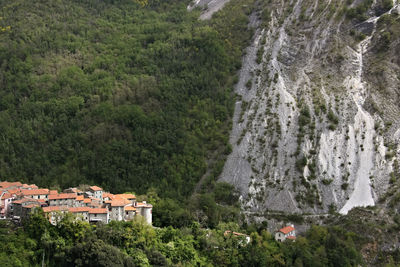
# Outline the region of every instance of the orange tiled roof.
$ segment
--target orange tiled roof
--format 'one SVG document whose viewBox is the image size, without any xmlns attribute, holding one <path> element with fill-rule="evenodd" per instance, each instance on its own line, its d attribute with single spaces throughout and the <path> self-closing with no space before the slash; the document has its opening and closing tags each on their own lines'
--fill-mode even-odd
<svg viewBox="0 0 400 267">
<path fill-rule="evenodd" d="M 115 198 L 115 195 L 111 193 L 107 192 L 104 192 L 103 194 L 103 198 L 108 198 L 112 199 Z"/>
<path fill-rule="evenodd" d="M 97 186 L 91 186 L 90 189 L 94 191 L 102 191 L 103 189 Z"/>
<path fill-rule="evenodd" d="M 91 203 L 91 199 L 86 198 L 82 200 L 84 201 L 82 202 L 87 203 Z"/>
<path fill-rule="evenodd" d="M 66 199 L 75 199 L 77 195 L 76 193 L 60 193 L 62 194 L 53 195 L 49 195 L 49 200 Z"/>
<path fill-rule="evenodd" d="M 108 213 L 108 210 L 105 208 L 91 208 L 90 210 L 89 208 L 89 213 L 92 214 L 101 214 Z"/>
<path fill-rule="evenodd" d="M 28 190 L 30 189 L 23 189 L 25 190 L 21 190 L 22 195 L 27 195 L 25 196 L 34 195 L 47 195 L 49 194 L 49 190 L 47 189 L 34 189 Z"/>
<path fill-rule="evenodd" d="M 110 206 L 124 206 L 130 204 L 130 203 L 131 202 L 126 199 L 116 199 L 112 200 L 110 204 L 112 205 Z"/>
<path fill-rule="evenodd" d="M 20 194 L 21 192 L 22 191 L 18 188 L 14 188 L 16 189 L 8 189 L 7 191 L 11 194 Z"/>
<path fill-rule="evenodd" d="M 22 186 L 22 183 L 18 182 L 11 182 L 3 181 L 5 182 L 0 182 L 0 188 L 4 188 L 5 189 L 13 186 L 20 187 Z"/>
<path fill-rule="evenodd" d="M 77 197 L 76 195 L 76 200 L 79 201 L 83 201 L 84 200 L 84 196 L 82 195 L 78 195 Z"/>
<path fill-rule="evenodd" d="M 58 191 L 56 190 L 50 190 L 49 194 L 52 195 L 58 194 Z"/>
<path fill-rule="evenodd" d="M 4 199 L 8 199 L 13 197 L 11 193 L 5 193 L 2 197 L 1 199 L 4 200 Z"/>
<path fill-rule="evenodd" d="M 34 184 L 30 184 L 32 185 L 28 185 L 33 189 L 38 189 L 38 186 Z"/>
<path fill-rule="evenodd" d="M 136 199 L 136 196 L 132 194 L 118 194 L 114 196 L 117 198 L 132 199 Z"/>
<path fill-rule="evenodd" d="M 294 236 L 288 236 L 287 239 L 294 240 L 297 238 Z"/>
<path fill-rule="evenodd" d="M 291 226 L 287 226 L 285 227 L 280 229 L 279 232 L 281 232 L 285 234 L 287 234 L 295 230 L 296 229 Z"/>
<path fill-rule="evenodd" d="M 73 208 L 69 208 L 69 212 L 74 213 L 89 212 L 90 208 L 88 207 L 71 207 Z"/>
<path fill-rule="evenodd" d="M 137 211 L 135 210 L 137 209 L 132 206 L 127 206 L 129 207 L 125 207 L 125 211 Z"/>
</svg>

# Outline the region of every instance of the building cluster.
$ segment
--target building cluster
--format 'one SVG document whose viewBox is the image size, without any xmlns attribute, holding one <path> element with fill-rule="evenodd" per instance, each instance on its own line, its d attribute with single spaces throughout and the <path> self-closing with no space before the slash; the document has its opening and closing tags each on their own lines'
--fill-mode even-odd
<svg viewBox="0 0 400 267">
<path fill-rule="evenodd" d="M 51 190 L 44 188 L 39 188 L 33 184 L 29 185 L 18 182 L 9 182 L 5 181 L 0 183 L 0 218 L 11 218 L 17 220 L 25 218 L 37 208 L 42 208 L 46 216 L 53 225 L 60 221 L 65 213 L 70 213 L 75 214 L 77 219 L 93 223 L 99 222 L 108 223 L 112 220 L 121 221 L 128 221 L 132 220 L 137 216 L 143 216 L 145 220 L 148 224 L 152 224 L 152 205 L 145 202 L 137 202 L 136 197 L 132 194 L 112 194 L 108 192 L 104 192 L 103 189 L 97 186 L 91 186 L 84 190 L 73 188 L 65 189 L 61 194 L 56 190 Z"/>
</svg>

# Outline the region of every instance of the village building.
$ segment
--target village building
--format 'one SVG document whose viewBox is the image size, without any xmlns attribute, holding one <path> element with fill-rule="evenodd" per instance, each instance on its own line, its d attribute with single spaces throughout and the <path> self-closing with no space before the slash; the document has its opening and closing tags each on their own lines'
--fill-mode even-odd
<svg viewBox="0 0 400 267">
<path fill-rule="evenodd" d="M 154 207 L 150 204 L 146 203 L 146 201 L 141 202 L 143 203 L 136 203 L 135 207 L 136 209 L 136 214 L 144 217 L 146 222 L 151 225 L 152 223 L 152 207 Z"/>
<path fill-rule="evenodd" d="M 89 222 L 89 212 L 90 208 L 88 207 L 71 207 L 73 208 L 69 208 L 68 211 L 73 214 L 79 219 L 83 221 Z"/>
<path fill-rule="evenodd" d="M 115 199 L 113 200 L 104 202 L 106 207 L 110 212 L 110 219 L 113 220 L 121 221 L 124 220 L 125 211 L 125 207 L 130 206 L 131 206 L 131 204 L 129 200 L 123 199 Z"/>
<path fill-rule="evenodd" d="M 25 209 L 24 211 L 22 207 L 34 205 L 40 207 L 44 200 L 40 200 L 27 197 L 23 197 L 22 199 L 16 200 L 12 202 L 12 208 L 10 211 L 10 215 L 21 218 L 25 217 L 28 214 Z"/>
<path fill-rule="evenodd" d="M 278 230 L 275 234 L 275 240 L 282 242 L 288 239 L 291 240 L 295 240 L 296 238 L 296 232 L 293 224 L 288 226 L 284 227 Z"/>
<path fill-rule="evenodd" d="M 44 212 L 46 217 L 49 221 L 51 224 L 56 225 L 61 221 L 64 215 L 68 210 L 68 207 L 64 206 L 49 206 L 47 207 L 43 207 L 43 212 Z"/>
<path fill-rule="evenodd" d="M 34 199 L 43 199 L 47 200 L 50 193 L 51 192 L 47 189 L 22 189 L 21 192 L 22 196 L 30 197 Z"/>
<path fill-rule="evenodd" d="M 106 208 L 91 208 L 89 211 L 89 222 L 94 223 L 101 222 L 105 224 L 109 223 L 110 219 L 108 209 Z"/>
<path fill-rule="evenodd" d="M 99 199 L 102 201 L 103 199 L 103 189 L 97 186 L 92 186 L 89 188 L 90 190 L 93 194 L 94 198 Z"/>
<path fill-rule="evenodd" d="M 77 195 L 76 193 L 63 193 L 59 194 L 49 195 L 49 206 L 64 206 L 73 207 L 75 206 L 75 202 Z"/>
</svg>

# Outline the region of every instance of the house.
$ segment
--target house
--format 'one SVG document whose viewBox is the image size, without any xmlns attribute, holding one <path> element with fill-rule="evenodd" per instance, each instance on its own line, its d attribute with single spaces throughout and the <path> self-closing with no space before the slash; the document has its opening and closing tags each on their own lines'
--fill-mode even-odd
<svg viewBox="0 0 400 267">
<path fill-rule="evenodd" d="M 136 214 L 144 217 L 146 222 L 151 225 L 152 223 L 152 207 L 154 207 L 150 204 L 146 203 L 146 201 L 144 201 L 141 203 L 139 202 L 135 203 L 135 208 L 137 209 Z"/>
<path fill-rule="evenodd" d="M 89 212 L 90 208 L 88 207 L 71 207 L 73 208 L 69 208 L 68 211 L 73 214 L 79 219 L 81 219 L 83 221 L 89 222 Z"/>
<path fill-rule="evenodd" d="M 132 194 L 117 194 L 113 197 L 116 199 L 126 199 L 130 201 L 132 205 L 135 205 L 136 201 L 136 196 Z"/>
<path fill-rule="evenodd" d="M 34 199 L 43 199 L 47 200 L 48 198 L 49 192 L 50 194 L 49 189 L 22 189 L 21 192 L 22 196 L 30 197 Z"/>
<path fill-rule="evenodd" d="M 104 202 L 106 207 L 110 212 L 110 219 L 113 220 L 121 221 L 124 220 L 125 214 L 125 207 L 130 206 L 131 206 L 131 202 L 129 200 L 125 199 L 115 199 L 113 200 Z"/>
<path fill-rule="evenodd" d="M 109 223 L 110 219 L 108 209 L 104 208 L 93 208 L 89 209 L 89 222 L 94 223 L 101 222 L 105 224 Z"/>
<path fill-rule="evenodd" d="M 60 193 L 62 194 L 57 194 L 49 195 L 48 198 L 50 207 L 51 206 L 64 206 L 73 207 L 75 206 L 75 202 L 77 195 L 76 193 Z"/>
<path fill-rule="evenodd" d="M 133 220 L 135 218 L 136 214 L 136 208 L 132 206 L 129 206 L 125 207 L 125 216 L 124 220 L 127 221 Z"/>
<path fill-rule="evenodd" d="M 295 230 L 294 225 L 289 225 L 287 226 L 282 228 L 278 230 L 275 234 L 275 240 L 282 242 L 286 240 L 287 239 L 291 240 L 295 240 L 296 238 L 296 234 Z"/>
<path fill-rule="evenodd" d="M 29 211 L 34 207 L 39 207 L 47 205 L 44 199 L 35 199 L 28 197 L 23 197 L 22 199 L 16 200 L 12 202 L 12 206 L 10 210 L 10 214 L 16 217 L 22 218 L 29 214 L 24 208 L 24 207 L 28 206 L 29 210 Z"/>
<path fill-rule="evenodd" d="M 57 225 L 58 222 L 60 222 L 64 215 L 68 210 L 68 207 L 64 206 L 49 206 L 47 207 L 43 207 L 43 211 L 44 211 L 46 217 L 52 225 Z"/>
<path fill-rule="evenodd" d="M 0 191 L 0 216 L 3 217 L 7 216 L 11 207 L 11 204 L 13 200 L 15 197 L 16 196 L 6 191 Z"/>
<path fill-rule="evenodd" d="M 97 199 L 103 200 L 103 189 L 97 186 L 92 186 L 88 189 L 93 193 L 93 196 Z"/>
</svg>

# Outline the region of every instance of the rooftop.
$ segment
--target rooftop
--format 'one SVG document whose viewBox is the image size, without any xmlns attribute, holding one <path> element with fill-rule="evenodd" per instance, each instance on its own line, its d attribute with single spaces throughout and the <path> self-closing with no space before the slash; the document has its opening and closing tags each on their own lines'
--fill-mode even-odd
<svg viewBox="0 0 400 267">
<path fill-rule="evenodd" d="M 26 189 L 25 189 L 21 190 L 21 192 L 22 194 L 27 196 L 30 195 L 48 195 L 49 193 L 49 189 L 30 189 L 32 190 Z"/>
<path fill-rule="evenodd" d="M 105 208 L 91 208 L 89 211 L 90 214 L 104 214 L 108 213 L 108 210 Z"/>
<path fill-rule="evenodd" d="M 97 186 L 92 186 L 91 185 L 90 190 L 95 191 L 102 191 L 103 189 Z"/>
<path fill-rule="evenodd" d="M 295 228 L 291 226 L 287 226 L 285 227 L 280 229 L 279 232 L 281 232 L 285 234 L 287 234 L 295 230 Z"/>
</svg>

